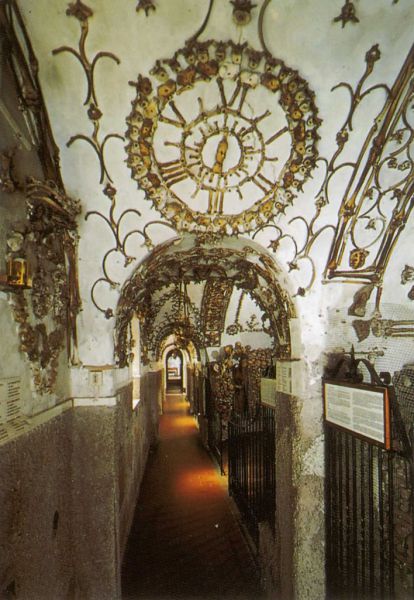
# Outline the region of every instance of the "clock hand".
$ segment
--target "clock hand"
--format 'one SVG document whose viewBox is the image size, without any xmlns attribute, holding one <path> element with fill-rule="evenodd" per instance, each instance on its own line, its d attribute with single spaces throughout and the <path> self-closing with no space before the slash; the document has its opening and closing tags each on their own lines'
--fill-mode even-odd
<svg viewBox="0 0 414 600">
<path fill-rule="evenodd" d="M 228 148 L 228 144 L 227 133 L 225 133 L 222 138 L 217 147 L 215 159 L 215 162 L 212 168 L 212 172 L 219 175 L 222 175 L 223 169 L 223 164 L 226 157 L 227 152 Z"/>
</svg>

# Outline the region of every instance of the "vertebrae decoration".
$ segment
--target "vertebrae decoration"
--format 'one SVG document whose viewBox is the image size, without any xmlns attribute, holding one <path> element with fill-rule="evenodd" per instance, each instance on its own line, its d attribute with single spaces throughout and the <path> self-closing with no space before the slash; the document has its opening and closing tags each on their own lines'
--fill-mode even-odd
<svg viewBox="0 0 414 600">
<path fill-rule="evenodd" d="M 412 139 L 412 124 L 409 82 L 412 69 L 414 50 L 411 50 L 397 78 L 392 92 L 386 84 L 366 85 L 381 55 L 378 44 L 374 44 L 365 54 L 365 70 L 354 89 L 349 83 L 340 82 L 331 91 L 345 89 L 349 93 L 350 105 L 343 123 L 336 136 L 337 149 L 329 159 L 322 157 L 318 158 L 318 166 L 325 168 L 325 175 L 321 186 L 316 195 L 314 215 L 309 221 L 302 216 L 296 216 L 289 220 L 288 225 L 299 222 L 305 226 L 305 238 L 303 244 L 299 246 L 291 232 L 273 224 L 264 225 L 255 232 L 253 239 L 265 228 L 273 228 L 277 236 L 268 244 L 271 250 L 276 253 L 282 240 L 289 240 L 293 248 L 292 258 L 288 262 L 288 270 L 299 270 L 303 264 L 310 264 L 311 274 L 306 285 L 298 288 L 297 295 L 304 296 L 314 283 L 317 275 L 312 254 L 317 240 L 324 232 L 335 233 L 325 274 L 328 279 L 336 278 L 374 284 L 364 286 L 358 294 L 353 305 L 354 315 L 363 315 L 367 301 L 376 284 L 380 284 L 399 232 L 408 218 L 410 207 L 409 200 L 412 194 L 413 176 L 412 160 L 407 156 L 408 140 Z M 378 114 L 373 115 L 371 129 L 355 162 L 340 159 L 353 133 L 353 121 L 355 113 L 370 94 L 383 92 L 386 100 Z M 348 191 L 352 188 L 352 193 L 345 195 L 339 213 L 338 225 L 328 224 L 320 225 L 320 217 L 324 207 L 332 202 L 330 191 L 332 181 L 343 170 L 350 170 Z M 396 185 L 392 185 L 389 190 L 381 189 L 380 179 L 385 173 L 392 174 L 392 170 L 399 175 Z M 394 203 L 395 209 L 390 218 L 385 216 L 389 211 L 381 208 L 385 198 Z M 361 233 L 370 240 L 362 245 Z M 362 177 L 359 182 L 355 176 L 361 173 Z M 381 294 L 377 298 L 378 309 Z M 358 199 L 358 205 L 351 203 Z M 372 259 L 369 266 L 369 255 Z"/>
<path fill-rule="evenodd" d="M 142 217 L 140 211 L 133 209 L 124 210 L 120 215 L 116 217 L 117 199 L 117 189 L 112 185 L 113 181 L 105 157 L 105 152 L 108 142 L 114 139 L 124 140 L 123 136 L 117 133 L 106 134 L 101 140 L 100 131 L 100 124 L 103 114 L 99 106 L 98 98 L 95 87 L 95 69 L 98 62 L 105 57 L 119 65 L 121 60 L 112 52 L 100 51 L 90 61 L 86 52 L 86 43 L 89 30 L 89 20 L 93 15 L 92 9 L 79 0 L 69 3 L 66 13 L 70 17 L 74 17 L 79 21 L 81 30 L 78 49 L 67 46 L 62 46 L 53 50 L 53 54 L 69 53 L 75 57 L 81 65 L 85 75 L 87 84 L 87 91 L 84 103 L 87 108 L 87 115 L 93 125 L 93 131 L 91 135 L 80 134 L 72 135 L 67 143 L 68 148 L 76 141 L 84 141 L 92 147 L 99 162 L 100 172 L 99 183 L 103 185 L 102 192 L 110 203 L 108 214 L 95 210 L 87 212 L 85 216 L 86 221 L 90 216 L 99 217 L 109 228 L 113 236 L 114 245 L 106 251 L 102 260 L 102 267 L 103 275 L 94 282 L 91 289 L 91 299 L 94 304 L 109 320 L 113 315 L 113 308 L 101 306 L 96 296 L 96 292 L 100 284 L 104 284 L 111 288 L 117 287 L 119 283 L 112 278 L 108 269 L 109 261 L 113 254 L 119 253 L 123 256 L 125 268 L 136 258 L 127 253 L 127 243 L 131 236 L 137 234 L 143 239 L 143 243 L 148 249 L 152 249 L 153 244 L 148 231 L 152 224 L 169 226 L 166 222 L 152 221 L 146 224 L 143 229 L 135 228 L 121 236 L 121 229 L 124 225 L 124 218 L 128 215 L 134 215 L 138 218 Z"/>
<path fill-rule="evenodd" d="M 79 202 L 69 198 L 53 181 L 40 181 L 30 177 L 26 185 L 27 221 L 23 226 L 16 226 L 15 235 L 19 235 L 21 240 L 21 248 L 16 248 L 16 254 L 26 256 L 33 270 L 32 291 L 19 290 L 11 295 L 10 302 L 15 320 L 18 324 L 21 351 L 27 355 L 32 368 L 35 391 L 41 394 L 52 393 L 55 385 L 58 369 L 59 357 L 66 339 L 68 356 L 72 364 L 77 364 L 77 345 L 76 318 L 81 305 L 78 287 L 77 270 L 77 233 L 76 218 L 80 211 Z"/>
<path fill-rule="evenodd" d="M 169 312 L 165 321 L 160 315 L 161 323 L 155 319 L 161 307 L 174 296 L 174 290 L 169 288 L 173 283 L 177 284 L 181 281 L 199 283 L 223 274 L 223 270 L 232 274 L 229 278 L 235 288 L 247 290 L 253 301 L 260 309 L 269 324 L 265 331 L 273 340 L 277 356 L 288 357 L 291 351 L 290 342 L 289 320 L 294 314 L 293 306 L 275 276 L 273 262 L 267 256 L 248 246 L 237 250 L 226 248 L 202 248 L 196 246 L 188 250 L 180 250 L 170 253 L 173 242 L 169 241 L 155 250 L 153 254 L 134 274 L 125 284 L 117 310 L 116 339 L 116 354 L 120 365 L 128 364 L 130 349 L 128 328 L 133 315 L 137 314 L 141 321 L 146 323 L 147 328 L 142 342 L 148 347 L 152 339 L 160 341 L 173 330 L 168 330 L 168 319 L 172 324 L 176 315 Z M 193 306 L 192 325 L 198 341 L 205 343 L 205 338 L 201 324 L 202 315 Z M 166 292 L 156 300 L 155 293 L 162 292 L 165 288 Z M 221 325 L 217 324 L 215 330 Z"/>
</svg>

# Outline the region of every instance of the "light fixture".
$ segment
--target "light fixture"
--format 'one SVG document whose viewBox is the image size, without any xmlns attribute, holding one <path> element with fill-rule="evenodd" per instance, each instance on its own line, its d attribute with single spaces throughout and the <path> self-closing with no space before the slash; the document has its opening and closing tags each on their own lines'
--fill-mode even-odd
<svg viewBox="0 0 414 600">
<path fill-rule="evenodd" d="M 186 348 L 191 340 L 191 323 L 190 319 L 191 303 L 188 294 L 186 282 L 181 279 L 179 284 L 178 293 L 178 314 L 174 324 L 174 334 L 178 348 Z"/>
<path fill-rule="evenodd" d="M 32 286 L 31 275 L 28 260 L 23 255 L 23 250 L 24 236 L 19 232 L 13 231 L 7 240 L 7 246 L 11 252 L 6 256 L 7 274 L 0 274 L 0 286 L 10 291 L 17 288 L 31 288 Z"/>
<path fill-rule="evenodd" d="M 31 288 L 32 284 L 29 266 L 27 259 L 22 257 L 9 256 L 6 261 L 7 265 L 7 274 L 0 274 L 0 286 L 9 290 L 9 291 L 16 288 Z"/>
</svg>

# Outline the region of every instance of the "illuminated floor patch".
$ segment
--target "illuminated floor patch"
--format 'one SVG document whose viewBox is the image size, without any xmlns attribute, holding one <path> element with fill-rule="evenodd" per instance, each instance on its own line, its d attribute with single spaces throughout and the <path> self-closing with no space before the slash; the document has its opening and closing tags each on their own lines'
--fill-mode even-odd
<svg viewBox="0 0 414 600">
<path fill-rule="evenodd" d="M 255 600 L 263 597 L 257 582 L 257 573 L 248 548 L 230 506 L 229 500 L 219 475 L 209 456 L 201 445 L 194 419 L 188 415 L 188 406 L 181 396 L 168 395 L 160 425 L 160 442 L 156 450 L 150 457 L 134 519 L 123 566 L 123 598 L 153 600 L 192 599 L 225 599 Z"/>
</svg>

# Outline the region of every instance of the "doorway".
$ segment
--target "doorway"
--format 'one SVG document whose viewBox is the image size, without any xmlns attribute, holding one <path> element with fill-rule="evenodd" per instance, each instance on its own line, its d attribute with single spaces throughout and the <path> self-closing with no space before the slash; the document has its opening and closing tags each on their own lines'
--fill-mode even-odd
<svg viewBox="0 0 414 600">
<path fill-rule="evenodd" d="M 183 392 L 183 357 L 181 351 L 177 349 L 173 349 L 169 351 L 166 357 L 166 391 L 170 393 L 174 392 L 181 393 Z"/>
</svg>

